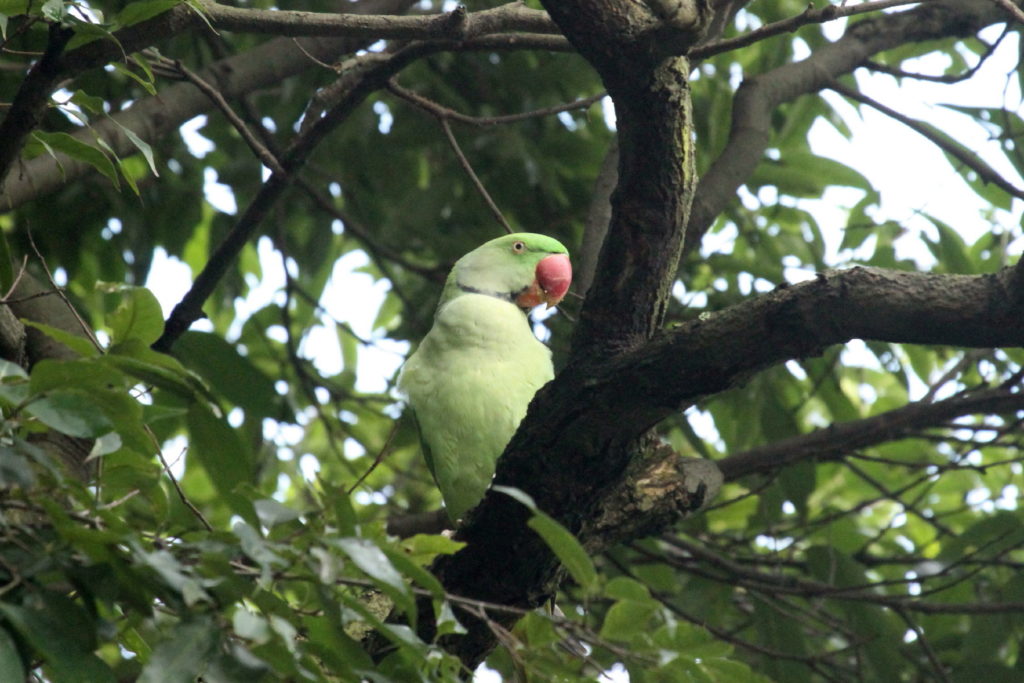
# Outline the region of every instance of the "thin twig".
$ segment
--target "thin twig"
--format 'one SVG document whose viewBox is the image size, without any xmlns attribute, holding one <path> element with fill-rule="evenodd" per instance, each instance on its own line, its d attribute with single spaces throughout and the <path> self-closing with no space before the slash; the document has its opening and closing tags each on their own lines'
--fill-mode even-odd
<svg viewBox="0 0 1024 683">
<path fill-rule="evenodd" d="M 350 115 L 371 93 L 384 86 L 388 80 L 410 63 L 439 50 L 438 46 L 414 43 L 406 46 L 389 55 L 385 61 L 373 60 L 353 69 L 349 89 L 327 113 L 320 117 L 294 140 L 280 160 L 284 173 L 272 173 L 220 244 L 216 248 L 184 297 L 174 308 L 165 323 L 164 333 L 153 345 L 154 350 L 168 352 L 178 338 L 197 320 L 204 316 L 203 306 L 242 249 L 249 241 L 260 226 L 270 209 L 290 187 L 294 172 L 300 168 L 327 134 Z"/>
<path fill-rule="evenodd" d="M 285 348 L 288 359 L 295 372 L 301 388 L 324 428 L 330 450 L 338 462 L 344 464 L 354 475 L 356 470 L 346 458 L 335 437 L 334 422 L 331 421 L 316 395 L 316 384 L 312 379 L 304 364 L 294 337 L 291 305 L 298 286 L 288 269 L 288 257 L 280 227 L 283 222 L 278 224 L 278 233 L 275 237 L 275 247 L 280 255 L 282 263 L 282 269 L 285 274 L 285 292 L 286 300 L 280 309 L 286 334 Z M 313 304 L 319 309 L 319 303 Z"/>
<path fill-rule="evenodd" d="M 588 107 L 605 96 L 604 92 L 573 102 L 524 113 L 493 117 L 472 117 L 443 106 L 429 99 L 400 86 L 395 79 L 390 79 L 386 88 L 398 97 L 410 103 L 433 116 L 440 124 L 447 140 L 462 167 L 469 177 L 496 219 L 509 234 L 513 230 L 485 188 L 461 149 L 451 129 L 449 120 L 477 126 L 489 126 L 514 122 L 551 115 L 575 109 Z"/>
<path fill-rule="evenodd" d="M 497 206 L 476 174 L 468 160 L 463 153 L 451 130 L 450 124 L 446 118 L 440 118 L 439 122 L 447 140 L 462 167 L 469 177 L 496 219 L 503 227 L 507 233 L 512 234 L 513 230 Z"/>
<path fill-rule="evenodd" d="M 384 444 L 378 453 L 373 462 L 363 475 L 348 489 L 347 495 L 351 495 L 384 460 L 391 452 L 391 444 L 398 430 L 399 423 L 397 420 L 393 425 L 386 439 Z"/>
<path fill-rule="evenodd" d="M 156 447 L 156 454 L 179 497 L 182 502 L 200 522 L 204 526 L 207 531 L 213 531 L 213 527 L 198 508 L 189 500 L 172 472 L 169 464 L 164 457 L 156 436 L 147 425 L 144 429 Z"/>
<path fill-rule="evenodd" d="M 829 5 L 820 9 L 814 9 L 810 3 L 806 10 L 800 14 L 767 25 L 743 35 L 695 47 L 688 55 L 693 59 L 700 59 L 741 48 L 774 36 L 792 32 L 808 24 L 819 24 L 846 17 L 880 10 L 903 5 L 919 4 L 930 0 L 877 0 L 850 6 Z"/>
<path fill-rule="evenodd" d="M 951 680 L 945 668 L 939 660 L 925 635 L 925 631 L 909 616 L 905 610 L 897 608 L 894 611 L 914 633 L 917 641 L 933 669 L 939 680 L 947 683 Z"/>
<path fill-rule="evenodd" d="M 158 57 L 158 63 L 174 69 L 206 95 L 224 115 L 257 157 L 265 166 L 275 173 L 284 175 L 285 171 L 276 157 L 257 137 L 248 126 L 233 109 L 220 91 L 197 74 L 189 69 L 179 60 L 174 60 L 164 57 Z"/>
<path fill-rule="evenodd" d="M 388 85 L 388 90 L 398 97 L 430 113 L 439 118 L 445 118 L 472 126 L 485 127 L 518 122 L 574 110 L 587 108 L 604 98 L 608 94 L 603 91 L 594 95 L 570 102 L 530 111 L 511 114 L 487 117 L 470 116 L 444 106 L 432 100 L 399 85 L 393 78 Z"/>
<path fill-rule="evenodd" d="M 322 68 L 332 71 L 336 73 L 340 73 L 341 69 L 339 65 L 333 65 L 323 62 L 307 51 L 300 41 L 296 38 L 292 38 L 292 41 L 297 48 L 311 61 Z"/>
<path fill-rule="evenodd" d="M 1002 8 L 1006 11 L 1017 21 L 1024 24 L 1024 11 L 1023 11 L 1009 0 L 993 0 L 994 3 Z"/>
<path fill-rule="evenodd" d="M 69 310 L 77 322 L 87 339 L 93 344 L 95 348 L 101 352 L 103 351 L 103 347 L 95 337 L 90 327 L 84 320 L 72 304 L 63 289 L 57 285 L 49 268 L 45 260 L 34 241 L 32 231 L 28 229 L 27 234 L 31 248 L 38 259 L 47 277 L 48 282 L 58 296 Z"/>
<path fill-rule="evenodd" d="M 948 139 L 939 135 L 928 126 L 917 120 L 910 118 L 854 89 L 848 87 L 837 82 L 833 82 L 828 87 L 838 93 L 856 101 L 869 106 L 907 126 L 927 139 L 976 173 L 982 182 L 993 184 L 1014 197 L 1024 199 L 1024 190 L 1015 186 L 994 171 L 980 160 L 976 153 L 953 143 Z"/>
<path fill-rule="evenodd" d="M 930 75 L 910 72 L 871 60 L 866 60 L 863 64 L 868 69 L 901 78 L 909 78 L 918 80 L 950 84 L 958 83 L 970 79 L 975 75 L 991 56 L 1004 39 L 1010 32 L 1008 25 L 995 41 L 987 45 L 985 50 L 979 57 L 978 61 L 974 66 L 959 74 Z"/>
</svg>

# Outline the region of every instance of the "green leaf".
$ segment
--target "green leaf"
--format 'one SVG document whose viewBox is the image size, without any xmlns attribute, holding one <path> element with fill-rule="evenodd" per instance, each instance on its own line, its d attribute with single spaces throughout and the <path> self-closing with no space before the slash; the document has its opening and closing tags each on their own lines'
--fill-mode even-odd
<svg viewBox="0 0 1024 683">
<path fill-rule="evenodd" d="M 24 666 L 10 633 L 4 628 L 0 626 L 0 680 L 7 681 L 23 681 L 26 677 Z"/>
<path fill-rule="evenodd" d="M 141 381 L 187 399 L 205 398 L 214 403 L 214 400 L 200 380 L 173 357 L 152 350 L 148 345 L 136 340 L 131 340 L 111 348 L 110 353 L 103 357 L 102 362 L 112 366 L 124 373 Z"/>
<path fill-rule="evenodd" d="M 254 507 L 261 524 L 267 528 L 271 528 L 279 524 L 302 518 L 303 512 L 288 507 L 272 499 L 262 499 L 254 502 Z"/>
<path fill-rule="evenodd" d="M 44 18 L 55 23 L 60 23 L 66 15 L 66 10 L 63 0 L 45 0 L 41 8 L 41 13 Z"/>
<path fill-rule="evenodd" d="M 67 389 L 51 391 L 41 398 L 33 400 L 25 407 L 25 412 L 35 417 L 48 426 L 67 435 L 82 438 L 96 438 L 111 431 L 113 426 L 109 419 L 97 408 L 94 396 L 87 392 Z"/>
<path fill-rule="evenodd" d="M 593 594 L 598 588 L 598 576 L 592 561 L 577 539 L 571 533 L 555 520 L 538 509 L 531 496 L 516 488 L 503 486 L 494 486 L 493 490 L 509 495 L 535 513 L 527 523 L 545 542 L 577 583 L 587 592 Z"/>
<path fill-rule="evenodd" d="M 803 151 L 787 151 L 779 161 L 767 159 L 762 162 L 748 180 L 747 185 L 753 190 L 765 186 L 775 186 L 781 194 L 797 197 L 819 198 L 828 186 L 844 186 L 867 190 L 871 190 L 871 184 L 862 174 L 840 162 Z"/>
<path fill-rule="evenodd" d="M 192 683 L 204 672 L 220 641 L 220 633 L 213 621 L 207 617 L 200 617 L 178 624 L 174 629 L 170 638 L 157 645 L 138 679 L 138 683 Z"/>
<path fill-rule="evenodd" d="M 48 132 L 36 130 L 32 133 L 32 137 L 43 146 L 50 155 L 57 159 L 56 153 L 60 152 L 76 160 L 88 163 L 108 178 L 115 188 L 119 188 L 119 180 L 116 168 L 110 158 L 99 149 L 88 144 L 66 133 L 60 132 Z"/>
<path fill-rule="evenodd" d="M 17 364 L 7 360 L 0 359 L 0 383 L 11 378 L 20 379 L 27 379 L 28 375 L 24 368 Z"/>
<path fill-rule="evenodd" d="M 22 322 L 28 327 L 34 328 L 42 332 L 56 341 L 67 347 L 74 352 L 84 357 L 93 357 L 100 354 L 100 350 L 88 339 L 84 337 L 43 323 L 22 319 Z"/>
<path fill-rule="evenodd" d="M 90 618 L 74 603 L 66 598 L 52 594 L 38 594 L 30 597 L 22 607 L 0 601 L 0 612 L 14 629 L 24 637 L 40 655 L 57 680 L 87 683 L 113 683 L 115 678 L 110 668 L 91 651 L 95 646 L 95 632 Z"/>
<path fill-rule="evenodd" d="M 124 65 L 118 62 L 114 62 L 113 66 L 116 71 L 130 78 L 135 81 L 147 91 L 151 95 L 155 95 L 156 91 L 154 83 L 150 80 L 139 75 Z"/>
<path fill-rule="evenodd" d="M 416 624 L 416 609 L 414 597 L 400 574 L 383 551 L 369 539 L 350 537 L 332 539 L 331 544 L 338 548 L 347 555 L 358 568 L 372 579 L 381 589 L 407 612 L 411 623 Z"/>
<path fill-rule="evenodd" d="M 189 454 L 195 456 L 220 494 L 233 510 L 252 525 L 258 525 L 258 519 L 251 502 L 237 491 L 238 487 L 251 481 L 253 464 L 251 454 L 238 435 L 225 421 L 216 417 L 206 406 L 196 403 L 188 408 L 187 421 L 191 438 Z"/>
<path fill-rule="evenodd" d="M 74 35 L 68 43 L 64 50 L 68 51 L 73 50 L 86 44 L 98 40 L 109 40 L 116 44 L 123 52 L 123 48 L 114 34 L 105 26 L 84 20 L 74 14 L 68 14 L 65 21 L 70 24 L 74 31 Z"/>
<path fill-rule="evenodd" d="M 384 586 L 389 587 L 405 595 L 408 589 L 401 576 L 381 549 L 369 539 L 346 537 L 333 540 L 332 544 L 341 550 L 365 573 Z"/>
<path fill-rule="evenodd" d="M 34 393 L 42 393 L 53 390 L 68 389 L 76 389 L 84 391 L 101 390 L 124 386 L 125 380 L 124 376 L 114 368 L 107 367 L 92 360 L 79 359 L 71 360 L 63 360 L 43 359 L 33 366 L 31 375 L 30 390 Z"/>
<path fill-rule="evenodd" d="M 19 16 L 23 15 L 38 16 L 40 4 L 27 0 L 0 0 L 0 14 L 8 16 Z"/>
<path fill-rule="evenodd" d="M 414 581 L 422 588 L 430 591 L 435 598 L 443 599 L 445 595 L 445 589 L 435 576 L 401 552 L 384 546 L 381 549 L 392 563 L 400 572 Z"/>
<path fill-rule="evenodd" d="M 660 607 L 659 602 L 652 600 L 639 601 L 635 600 L 621 600 L 612 605 L 606 614 L 600 632 L 601 637 L 612 640 L 629 641 L 648 632 L 650 619 L 656 614 Z"/>
<path fill-rule="evenodd" d="M 960 274 L 971 274 L 977 272 L 977 269 L 971 261 L 968 252 L 967 246 L 962 238 L 952 227 L 932 215 L 924 214 L 928 219 L 938 229 L 939 237 L 937 243 L 926 239 L 931 250 L 945 272 Z"/>
<path fill-rule="evenodd" d="M 92 114 L 99 115 L 104 113 L 104 104 L 105 100 L 102 97 L 90 95 L 82 90 L 76 90 L 70 98 L 70 102 L 76 105 L 80 108 Z"/>
<path fill-rule="evenodd" d="M 457 541 L 441 534 L 417 534 L 411 537 L 403 539 L 399 544 L 412 560 L 424 565 L 432 561 L 437 555 L 452 555 L 466 546 L 465 542 Z"/>
<path fill-rule="evenodd" d="M 650 591 L 644 584 L 632 578 L 620 576 L 610 579 L 604 589 L 604 595 L 610 598 L 621 600 L 626 600 L 643 601 L 651 599 Z"/>
<path fill-rule="evenodd" d="M 544 513 L 538 512 L 528 522 L 528 526 L 539 534 L 569 572 L 575 581 L 583 588 L 586 593 L 593 594 L 598 590 L 598 575 L 591 559 L 576 538 L 564 527 L 552 518 Z"/>
<path fill-rule="evenodd" d="M 117 309 L 107 316 L 106 323 L 111 331 L 112 345 L 116 346 L 129 340 L 137 340 L 148 347 L 163 334 L 164 324 L 161 306 L 155 296 L 147 289 L 143 287 L 117 286 L 117 290 L 122 294 L 122 299 Z"/>
<path fill-rule="evenodd" d="M 174 354 L 187 366 L 206 379 L 213 389 L 244 410 L 246 414 L 257 418 L 274 416 L 278 411 L 279 398 L 272 379 L 265 374 L 247 358 L 239 353 L 237 347 L 215 334 L 203 332 L 187 332 L 175 343 Z"/>
<path fill-rule="evenodd" d="M 36 478 L 28 459 L 24 455 L 9 447 L 0 445 L 0 488 L 15 487 L 29 488 L 35 483 Z M 0 680 L 5 680 L 1 675 Z"/>
<path fill-rule="evenodd" d="M 133 145 L 141 152 L 154 176 L 159 177 L 159 174 L 152 148 L 148 143 L 143 140 L 134 132 L 122 124 L 114 118 L 108 119 L 115 123 L 121 130 Z M 147 73 L 151 82 L 153 77 L 147 66 Z M 130 176 L 126 174 L 123 175 L 127 180 Z"/>
</svg>

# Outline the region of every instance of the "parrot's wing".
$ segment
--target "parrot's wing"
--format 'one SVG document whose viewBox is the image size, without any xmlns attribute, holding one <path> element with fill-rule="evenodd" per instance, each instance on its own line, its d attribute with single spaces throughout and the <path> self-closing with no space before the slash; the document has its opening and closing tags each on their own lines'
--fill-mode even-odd
<svg viewBox="0 0 1024 683">
<path fill-rule="evenodd" d="M 411 416 L 416 427 L 417 433 L 419 438 L 421 451 L 425 461 L 432 476 L 436 477 L 434 459 L 428 443 L 424 437 L 421 425 L 414 409 L 409 405 L 406 410 Z"/>
</svg>

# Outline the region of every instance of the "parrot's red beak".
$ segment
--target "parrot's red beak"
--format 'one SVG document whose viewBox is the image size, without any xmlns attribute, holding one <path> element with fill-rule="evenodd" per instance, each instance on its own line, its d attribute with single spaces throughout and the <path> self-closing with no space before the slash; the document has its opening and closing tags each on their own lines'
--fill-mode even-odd
<svg viewBox="0 0 1024 683">
<path fill-rule="evenodd" d="M 531 286 L 517 296 L 516 303 L 522 308 L 532 308 L 543 303 L 547 304 L 548 308 L 555 306 L 563 299 L 569 288 L 572 278 L 572 267 L 568 256 L 564 254 L 552 254 L 541 260 L 537 265 L 535 271 L 535 279 Z"/>
</svg>

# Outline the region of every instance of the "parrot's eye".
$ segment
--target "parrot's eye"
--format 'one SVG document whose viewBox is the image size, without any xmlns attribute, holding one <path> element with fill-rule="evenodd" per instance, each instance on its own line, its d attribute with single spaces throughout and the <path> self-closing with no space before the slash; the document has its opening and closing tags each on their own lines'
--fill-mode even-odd
<svg viewBox="0 0 1024 683">
<path fill-rule="evenodd" d="M 512 244 L 512 248 L 515 253 L 521 253 L 525 251 L 526 247 L 525 243 L 521 241 L 517 241 Z"/>
</svg>

